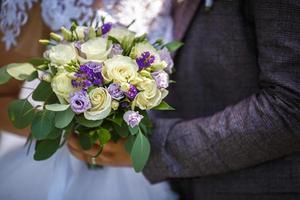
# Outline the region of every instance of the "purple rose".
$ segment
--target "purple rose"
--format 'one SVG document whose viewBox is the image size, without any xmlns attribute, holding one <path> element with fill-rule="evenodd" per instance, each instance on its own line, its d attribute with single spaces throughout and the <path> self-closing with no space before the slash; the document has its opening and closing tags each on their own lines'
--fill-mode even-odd
<svg viewBox="0 0 300 200">
<path fill-rule="evenodd" d="M 143 118 L 143 116 L 139 114 L 139 112 L 132 111 L 128 111 L 124 114 L 123 118 L 124 120 L 127 124 L 129 126 L 132 128 L 138 125 Z"/>
<path fill-rule="evenodd" d="M 166 47 L 163 48 L 163 49 L 159 51 L 159 55 L 161 60 L 166 62 L 167 63 L 167 67 L 166 67 L 165 71 L 170 74 L 170 72 L 171 74 L 174 66 L 174 63 L 170 53 Z"/>
<path fill-rule="evenodd" d="M 74 92 L 70 97 L 70 104 L 71 108 L 74 112 L 78 114 L 82 113 L 91 108 L 91 104 L 88 96 L 86 92 L 84 91 Z"/>
<path fill-rule="evenodd" d="M 120 85 L 117 83 L 111 83 L 107 89 L 109 93 L 112 97 L 112 98 L 116 100 L 120 100 L 120 99 L 124 98 L 124 93 L 125 92 L 121 91 Z"/>
<path fill-rule="evenodd" d="M 125 94 L 129 100 L 134 100 L 134 99 L 136 96 L 138 92 L 137 88 L 133 85 L 130 85 L 130 87 L 128 91 L 126 92 L 125 93 Z"/>
<path fill-rule="evenodd" d="M 161 70 L 162 71 L 159 71 L 151 73 L 152 76 L 156 82 L 157 86 L 159 89 L 163 88 L 167 88 L 169 85 L 169 76 L 165 71 Z"/>
</svg>

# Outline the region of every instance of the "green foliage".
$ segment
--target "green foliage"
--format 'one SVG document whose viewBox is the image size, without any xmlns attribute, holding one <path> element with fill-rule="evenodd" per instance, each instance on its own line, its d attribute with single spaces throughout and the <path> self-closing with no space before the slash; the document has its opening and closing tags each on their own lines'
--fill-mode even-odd
<svg viewBox="0 0 300 200">
<path fill-rule="evenodd" d="M 7 65 L 7 70 L 6 70 L 9 75 L 18 80 L 26 80 L 32 73 L 36 71 L 36 70 L 32 64 L 28 63 L 14 63 Z"/>
<path fill-rule="evenodd" d="M 49 134 L 47 137 L 47 139 L 55 139 L 59 137 L 61 137 L 63 129 L 62 131 L 62 129 L 54 128 Z"/>
<path fill-rule="evenodd" d="M 153 108 L 153 109 L 160 110 L 176 110 L 164 101 L 162 101 L 159 105 Z"/>
<path fill-rule="evenodd" d="M 50 96 L 54 94 L 53 93 L 50 83 L 43 81 L 41 81 L 35 90 L 32 95 L 33 100 L 38 101 L 44 101 L 48 100 Z"/>
<path fill-rule="evenodd" d="M 4 67 L 0 67 L 0 85 L 3 84 L 7 83 L 11 78 L 12 77 L 8 74 L 7 70 L 7 66 L 2 66 Z"/>
<path fill-rule="evenodd" d="M 21 129 L 26 127 L 32 122 L 34 115 L 34 109 L 30 103 L 25 99 L 21 100 L 16 100 L 11 102 L 8 108 L 8 111 L 9 117 L 15 127 Z"/>
<path fill-rule="evenodd" d="M 129 132 L 132 134 L 130 135 L 134 135 L 138 133 L 139 131 L 139 126 L 136 126 L 132 128 L 133 127 L 128 126 Z"/>
<path fill-rule="evenodd" d="M 81 146 L 83 150 L 88 150 L 92 148 L 93 144 L 90 136 L 88 135 L 90 134 L 84 133 L 80 133 L 79 136 L 79 140 L 80 146 Z"/>
<path fill-rule="evenodd" d="M 92 120 L 88 120 L 83 116 L 76 116 L 76 121 L 81 125 L 89 128 L 93 128 L 98 127 L 102 124 L 103 120 L 98 120 L 94 121 Z"/>
<path fill-rule="evenodd" d="M 39 72 L 35 71 L 33 73 L 29 75 L 26 79 L 26 81 L 32 81 L 38 78 L 38 73 Z"/>
<path fill-rule="evenodd" d="M 60 137 L 55 138 L 57 139 L 48 139 L 40 141 L 37 141 L 35 150 L 34 159 L 38 161 L 43 160 L 45 160 L 49 158 L 56 152 L 60 145 Z"/>
<path fill-rule="evenodd" d="M 171 52 L 174 52 L 179 49 L 179 48 L 183 46 L 183 43 L 178 41 L 175 41 L 168 43 L 164 46 Z"/>
<path fill-rule="evenodd" d="M 132 147 L 131 150 L 131 157 L 133 165 L 134 170 L 137 172 L 138 172 L 142 171 L 148 160 L 150 153 L 150 144 L 148 140 L 143 134 L 140 130 L 136 137 Z"/>
<path fill-rule="evenodd" d="M 111 138 L 111 134 L 108 130 L 104 128 L 100 128 L 97 132 L 98 132 L 98 138 L 101 145 L 103 145 L 110 141 Z"/>
<path fill-rule="evenodd" d="M 36 67 L 42 65 L 49 63 L 49 61 L 47 59 L 43 58 L 33 58 L 29 59 L 28 63 L 29 63 Z"/>
<path fill-rule="evenodd" d="M 111 121 L 119 126 L 122 126 L 123 120 L 123 113 L 119 112 L 115 113 L 111 118 L 107 118 L 107 120 Z"/>
<path fill-rule="evenodd" d="M 118 134 L 119 136 L 123 137 L 127 137 L 129 135 L 129 131 L 128 127 L 126 123 L 124 123 L 120 126 L 116 124 L 113 125 L 114 132 Z"/>
<path fill-rule="evenodd" d="M 68 126 L 72 121 L 75 115 L 75 114 L 69 107 L 67 110 L 63 111 L 57 112 L 55 118 L 55 127 L 60 128 L 64 128 Z"/>
<path fill-rule="evenodd" d="M 120 44 L 120 43 L 115 37 L 109 36 L 108 35 L 108 40 L 111 40 L 113 43 Z"/>
<path fill-rule="evenodd" d="M 32 122 L 31 131 L 34 138 L 39 140 L 46 139 L 51 132 L 55 127 L 54 125 L 55 113 L 51 111 L 46 110 L 42 110 L 44 111 L 37 112 Z"/>
<path fill-rule="evenodd" d="M 68 103 L 68 105 L 64 104 L 48 104 L 50 105 L 46 105 L 45 108 L 48 110 L 56 112 L 63 111 L 67 110 L 70 106 Z"/>
<path fill-rule="evenodd" d="M 130 135 L 127 139 L 125 143 L 125 150 L 130 154 L 131 154 L 132 148 L 135 141 L 136 137 L 132 135 Z"/>
</svg>

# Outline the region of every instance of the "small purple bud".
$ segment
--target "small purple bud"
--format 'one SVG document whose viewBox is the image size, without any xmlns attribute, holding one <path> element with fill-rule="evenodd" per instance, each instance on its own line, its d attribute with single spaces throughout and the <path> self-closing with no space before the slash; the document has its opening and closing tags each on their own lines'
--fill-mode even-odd
<svg viewBox="0 0 300 200">
<path fill-rule="evenodd" d="M 125 101 L 121 102 L 120 101 L 120 106 L 121 108 L 125 108 L 129 107 L 129 102 Z"/>
<path fill-rule="evenodd" d="M 136 96 L 138 92 L 137 88 L 133 85 L 130 85 L 130 87 L 128 91 L 126 92 L 125 93 L 125 94 L 129 100 L 134 100 L 134 99 Z"/>
<path fill-rule="evenodd" d="M 124 120 L 127 124 L 129 126 L 132 128 L 138 125 L 139 125 L 139 124 L 143 118 L 143 116 L 139 114 L 139 112 L 132 111 L 128 111 L 124 114 L 123 118 Z"/>
<path fill-rule="evenodd" d="M 110 31 L 112 27 L 112 23 L 108 22 L 110 23 L 105 23 L 101 26 L 101 30 L 102 34 L 103 35 Z"/>
</svg>

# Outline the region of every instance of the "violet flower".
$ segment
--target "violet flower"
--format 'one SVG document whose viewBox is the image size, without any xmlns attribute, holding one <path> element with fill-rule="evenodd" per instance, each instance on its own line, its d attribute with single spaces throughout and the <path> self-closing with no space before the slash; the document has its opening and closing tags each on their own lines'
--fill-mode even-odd
<svg viewBox="0 0 300 200">
<path fill-rule="evenodd" d="M 120 85 L 117 83 L 111 83 L 107 89 L 109 93 L 112 97 L 112 98 L 116 100 L 120 100 L 120 99 L 124 98 L 124 93 L 125 92 L 121 91 Z"/>
<path fill-rule="evenodd" d="M 128 124 L 127 125 L 131 127 L 132 128 L 133 128 L 138 125 L 139 125 L 139 124 L 143 118 L 143 116 L 138 113 L 140 112 L 131 111 L 127 111 L 123 116 L 124 121 Z"/>
<path fill-rule="evenodd" d="M 154 63 L 155 59 L 154 55 L 151 55 L 150 52 L 146 51 L 147 52 L 143 52 L 140 57 L 137 57 L 136 60 L 137 65 L 138 63 L 139 69 L 140 70 L 144 69 L 150 66 Z"/>
<path fill-rule="evenodd" d="M 134 100 L 134 99 L 136 96 L 138 92 L 137 88 L 133 85 L 130 85 L 130 87 L 128 91 L 126 92 L 125 93 L 125 94 L 129 100 Z"/>
<path fill-rule="evenodd" d="M 167 67 L 165 69 L 166 72 L 170 74 L 171 74 L 174 66 L 174 63 L 170 53 L 166 47 L 163 48 L 163 49 L 159 51 L 159 55 L 161 60 L 166 62 L 167 63 Z"/>
<path fill-rule="evenodd" d="M 101 27 L 101 31 L 102 35 L 103 35 L 110 31 L 112 27 L 112 23 L 110 22 L 106 23 L 104 23 Z"/>
<path fill-rule="evenodd" d="M 79 71 L 74 75 L 78 78 L 76 80 L 72 80 L 72 86 L 76 88 L 79 87 L 83 88 L 85 90 L 92 86 L 100 86 L 104 83 L 103 78 L 101 71 L 102 71 L 102 65 L 101 63 L 93 62 L 89 62 L 84 64 L 79 67 Z"/>
<path fill-rule="evenodd" d="M 167 88 L 169 85 L 169 76 L 165 71 L 161 70 L 162 71 L 159 71 L 151 73 L 151 74 L 153 78 L 156 82 L 157 86 L 159 89 L 163 88 Z"/>
<path fill-rule="evenodd" d="M 71 93 L 70 100 L 70 106 L 73 111 L 78 114 L 82 113 L 91 108 L 91 104 L 89 98 L 87 94 L 87 92 L 83 91 L 78 91 L 80 92 L 76 92 L 72 94 Z"/>
</svg>

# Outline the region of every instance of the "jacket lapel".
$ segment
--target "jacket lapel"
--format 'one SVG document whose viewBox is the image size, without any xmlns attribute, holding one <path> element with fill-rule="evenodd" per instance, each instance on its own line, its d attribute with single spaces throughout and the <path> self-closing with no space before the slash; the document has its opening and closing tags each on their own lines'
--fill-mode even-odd
<svg viewBox="0 0 300 200">
<path fill-rule="evenodd" d="M 173 22 L 174 20 L 173 35 L 175 40 L 182 40 L 195 14 L 199 7 L 201 0 L 173 0 Z"/>
</svg>

